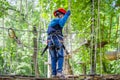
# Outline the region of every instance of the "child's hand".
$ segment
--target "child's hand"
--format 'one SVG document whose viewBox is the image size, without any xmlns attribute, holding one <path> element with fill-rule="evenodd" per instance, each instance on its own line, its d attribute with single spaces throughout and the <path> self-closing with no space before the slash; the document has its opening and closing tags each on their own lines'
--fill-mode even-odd
<svg viewBox="0 0 120 80">
<path fill-rule="evenodd" d="M 71 14 L 71 11 L 69 9 L 66 14 L 69 15 Z"/>
</svg>

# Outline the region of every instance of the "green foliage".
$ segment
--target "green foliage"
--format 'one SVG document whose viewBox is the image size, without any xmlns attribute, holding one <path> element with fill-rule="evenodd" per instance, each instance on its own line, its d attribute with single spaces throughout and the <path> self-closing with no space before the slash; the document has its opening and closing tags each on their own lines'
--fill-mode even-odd
<svg viewBox="0 0 120 80">
<path fill-rule="evenodd" d="M 0 17 L 3 17 L 3 15 L 7 15 L 8 14 L 7 11 L 9 8 L 10 4 L 5 0 L 0 0 Z"/>
</svg>

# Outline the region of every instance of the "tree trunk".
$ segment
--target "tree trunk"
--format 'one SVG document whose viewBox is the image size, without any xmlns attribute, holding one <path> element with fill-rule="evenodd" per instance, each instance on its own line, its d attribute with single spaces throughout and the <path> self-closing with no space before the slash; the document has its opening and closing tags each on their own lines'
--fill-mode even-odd
<svg viewBox="0 0 120 80">
<path fill-rule="evenodd" d="M 37 47 L 37 32 L 36 27 L 33 27 L 33 32 L 34 36 L 33 40 L 34 48 L 34 52 L 32 57 L 33 59 L 33 64 L 34 72 L 36 77 L 39 77 L 39 72 L 37 59 L 38 52 Z"/>
<path fill-rule="evenodd" d="M 69 61 L 69 56 L 67 55 L 65 56 L 64 67 L 64 73 L 67 75 L 73 75 L 73 73 L 72 68 Z"/>
</svg>

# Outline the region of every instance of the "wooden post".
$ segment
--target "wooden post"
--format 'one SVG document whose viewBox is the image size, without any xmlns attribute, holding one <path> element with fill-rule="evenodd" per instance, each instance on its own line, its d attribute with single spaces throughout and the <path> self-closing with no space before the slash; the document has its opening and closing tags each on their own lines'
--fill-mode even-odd
<svg viewBox="0 0 120 80">
<path fill-rule="evenodd" d="M 64 73 L 67 75 L 73 75 L 72 67 L 71 67 L 69 59 L 69 55 L 66 55 L 64 59 Z"/>
<path fill-rule="evenodd" d="M 33 65 L 35 76 L 35 77 L 39 77 L 39 72 L 37 60 L 38 51 L 37 48 L 37 31 L 35 25 L 33 28 L 33 32 L 34 36 L 33 39 L 34 51 L 32 58 L 33 58 Z"/>
<path fill-rule="evenodd" d="M 50 78 L 51 76 L 51 72 L 52 74 L 51 69 L 51 58 L 48 50 L 48 64 L 49 62 L 48 67 L 47 77 Z"/>
</svg>

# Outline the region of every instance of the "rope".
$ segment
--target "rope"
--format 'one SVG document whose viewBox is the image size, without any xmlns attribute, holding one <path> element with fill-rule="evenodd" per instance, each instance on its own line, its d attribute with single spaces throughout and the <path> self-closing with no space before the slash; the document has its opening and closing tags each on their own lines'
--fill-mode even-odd
<svg viewBox="0 0 120 80">
<path fill-rule="evenodd" d="M 120 52 L 120 31 L 119 29 L 118 26 L 120 26 L 119 24 L 120 22 L 119 21 L 120 20 L 120 17 L 118 16 L 117 31 L 116 31 L 116 44 L 117 44 L 117 52 L 118 54 L 116 54 L 117 56 L 116 64 L 119 64 L 119 52 Z M 115 71 L 116 71 L 116 74 L 117 74 L 117 71 L 120 67 L 119 68 L 115 68 L 116 69 Z M 117 39 L 119 39 L 118 42 L 117 42 Z M 118 43 L 118 44 L 117 43 Z"/>
<path fill-rule="evenodd" d="M 34 65 L 34 60 L 33 60 L 33 57 L 32 57 L 30 62 L 32 62 L 32 68 L 31 69 L 32 69 L 32 73 L 29 73 L 33 75 L 36 76 L 35 74 L 37 73 L 35 73 L 35 65 Z M 33 18 L 33 12 L 34 10 L 33 10 L 34 1 L 33 0 L 31 0 L 32 1 L 32 7 L 31 7 L 31 10 L 30 10 L 31 12 L 30 13 L 30 17 Z M 29 42 L 32 42 L 30 41 L 30 35 L 28 31 L 28 36 L 29 36 L 28 38 L 28 44 Z M 32 56 L 34 56 L 34 50 L 36 50 L 37 51 L 37 49 L 34 48 L 33 46 L 34 50 L 33 50 Z M 30 24 L 28 28 L 29 31 L 31 28 L 30 28 Z M 33 23 L 31 23 L 33 25 Z M 33 29 L 32 32 L 33 32 Z M 32 41 L 33 41 L 33 40 Z M 33 43 L 34 44 L 34 43 Z M 29 45 L 30 46 L 30 45 Z M 33 73 L 34 73 L 34 74 Z"/>
<path fill-rule="evenodd" d="M 18 63 L 19 61 L 19 55 L 18 48 L 19 48 L 17 45 L 16 49 L 16 56 L 15 61 L 17 61 L 16 66 L 20 64 Z M 13 31 L 14 36 L 15 34 L 14 39 L 14 40 L 18 43 L 16 44 L 19 45 L 19 40 L 16 36 L 14 30 Z M 20 13 L 22 13 L 22 0 L 20 0 L 20 4 L 19 2 L 20 8 Z M 17 74 L 16 70 L 17 68 L 15 70 L 15 74 Z M 9 34 L 9 30 L 8 28 L 8 32 Z M 12 29 L 12 28 L 11 27 L 11 29 Z"/>
<path fill-rule="evenodd" d="M 120 18 L 119 15 L 117 21 L 118 21 L 117 24 L 116 37 L 116 45 L 117 43 L 117 39 L 118 39 L 120 38 L 119 37 L 120 33 L 118 32 L 120 32 L 119 28 L 120 24 L 119 26 L 120 21 L 119 23 Z M 119 45 L 118 43 L 117 47 L 117 50 L 119 50 Z M 119 40 L 118 40 L 118 42 L 119 43 Z"/>
<path fill-rule="evenodd" d="M 118 30 L 118 36 L 119 34 L 118 39 L 119 39 L 118 42 L 118 51 L 120 51 L 120 27 Z M 118 26 L 120 26 L 120 15 L 119 18 L 119 22 Z"/>
<path fill-rule="evenodd" d="M 28 0 L 25 1 L 26 7 L 25 5 L 26 9 L 25 7 L 26 11 L 26 15 L 28 15 Z M 27 29 L 27 30 L 24 31 L 26 32 L 29 34 L 29 32 L 32 32 L 32 29 L 31 31 Z M 26 21 L 28 21 L 28 17 L 26 17 Z M 27 46 L 28 50 L 29 49 L 31 48 Z M 34 47 L 32 47 L 32 50 L 34 50 Z M 31 76 L 32 74 L 32 70 L 30 74 Z M 28 38 L 28 43 L 29 41 L 29 36 Z M 23 31 L 25 30 L 21 30 Z M 29 25 L 28 24 L 28 26 L 29 26 Z"/>
<path fill-rule="evenodd" d="M 119 29 L 118 36 L 119 34 L 118 39 L 119 39 L 118 42 L 118 50 L 120 53 L 120 27 L 119 27 L 118 31 Z M 119 22 L 118 26 L 120 26 L 120 16 L 119 17 Z M 120 64 L 120 61 L 118 59 L 118 64 Z M 120 66 L 117 68 L 120 69 Z M 117 55 L 117 57 L 118 57 L 118 56 Z"/>
<path fill-rule="evenodd" d="M 90 33 L 88 32 L 83 32 L 85 31 L 90 27 L 86 27 L 88 28 L 85 28 L 81 31 L 77 32 L 79 31 L 74 32 L 70 32 L 66 34 L 79 34 Z M 28 32 L 32 32 L 32 30 L 26 29 L 17 29 L 12 27 L 13 30 L 16 31 Z M 40 29 L 40 31 L 38 28 L 37 32 L 44 33 L 46 33 L 45 28 L 44 30 Z M 10 28 L 0 27 L 2 29 L 8 30 Z"/>
<path fill-rule="evenodd" d="M 40 43 L 40 39 L 41 41 L 43 37 L 42 36 L 42 31 L 45 30 L 45 29 L 42 30 L 42 23 L 41 25 L 42 21 L 41 23 L 42 17 L 41 18 L 42 11 L 42 6 L 39 7 L 40 9 L 39 8 L 40 12 L 39 17 L 40 15 L 39 22 L 38 31 L 41 31 L 39 32 L 38 33 L 38 43 Z M 44 67 L 43 71 L 44 77 L 48 77 L 45 75 L 47 75 L 46 71 L 47 72 L 46 64 L 45 66 L 44 62 L 46 62 L 43 57 L 40 57 L 40 60 L 42 60 L 42 64 L 44 65 Z M 38 45 L 38 53 L 39 51 L 42 52 L 43 51 L 43 47 L 45 46 L 41 45 Z M 39 50 L 39 46 L 40 48 L 42 50 Z M 42 0 L 40 1 L 40 5 L 41 3 Z M 42 74 L 41 71 L 40 74 Z M 45 26 L 47 25 L 43 25 Z M 44 33 L 46 33 L 45 31 Z M 45 22 L 44 21 L 44 23 L 45 23 Z M 45 28 L 46 27 L 44 27 L 44 28 Z"/>
<path fill-rule="evenodd" d="M 100 19 L 100 0 L 98 0 L 98 24 L 97 24 L 99 28 L 99 29 L 98 37 L 99 35 L 98 39 L 99 37 L 99 42 L 101 42 L 101 32 Z M 100 73 L 102 77 L 102 56 L 101 47 L 101 43 L 100 46 Z"/>
<path fill-rule="evenodd" d="M 71 7 L 71 0 L 68 0 L 68 8 L 70 11 Z"/>
<path fill-rule="evenodd" d="M 4 35 L 5 33 L 3 29 L 3 44 L 2 52 L 4 52 L 5 45 L 4 44 L 5 44 Z M 7 59 L 6 55 L 7 56 L 5 53 L 5 59 L 2 60 L 4 60 L 5 64 L 4 62 L 5 67 L 7 63 L 6 62 L 8 61 L 5 61 Z M 4 23 L 4 18 L 3 16 L 2 23 L 3 28 L 5 26 Z M 6 73 L 6 68 L 4 69 L 4 73 Z"/>
<path fill-rule="evenodd" d="M 93 51 L 94 47 L 95 41 L 94 43 L 95 32 L 94 27 L 95 29 L 95 11 L 94 10 L 95 8 L 94 3 L 95 5 L 94 0 L 92 0 L 91 4 L 92 2 L 91 10 L 92 8 L 91 13 L 92 11 L 91 15 L 92 14 L 91 27 L 91 35 L 92 33 L 91 40 L 91 53 L 90 51 L 91 55 L 90 54 L 91 58 L 91 74 L 95 74 L 95 71 L 96 67 L 95 64 L 96 66 L 95 61 L 96 51 L 94 56 Z"/>
<path fill-rule="evenodd" d="M 28 29 L 24 30 L 26 29 L 21 29 L 11 28 L 16 31 L 28 32 L 32 32 L 32 30 Z M 47 31 L 41 30 L 37 30 L 37 32 L 47 33 L 45 32 Z M 10 28 L 0 27 L 2 29 L 8 30 Z"/>
<path fill-rule="evenodd" d="M 20 0 L 20 13 L 22 13 L 22 0 Z"/>
<path fill-rule="evenodd" d="M 38 37 L 37 37 L 37 43 L 39 44 L 37 45 L 37 50 L 38 50 L 38 52 L 41 52 L 41 50 L 40 49 L 42 49 L 42 46 L 41 45 L 39 45 L 40 42 L 40 39 L 41 39 L 41 23 L 40 23 L 40 20 L 41 20 L 41 7 L 39 7 L 40 9 L 39 10 L 40 10 L 40 14 L 39 15 L 40 17 L 39 17 L 39 26 L 38 26 L 38 29 L 40 32 L 37 32 L 38 35 L 37 35 Z M 44 60 L 44 59 L 41 59 L 41 60 Z M 41 75 L 41 72 L 40 72 L 40 75 Z M 37 61 L 39 63 L 39 61 Z M 43 70 L 45 70 L 45 68 Z M 38 53 L 39 56 L 39 53 Z M 42 64 L 42 61 L 41 61 Z M 41 48 L 39 49 L 39 48 Z M 39 66 L 39 64 L 38 65 Z M 41 46 L 41 47 L 40 46 Z M 35 49 L 36 50 L 36 49 Z M 39 57 L 38 57 L 39 58 Z"/>
<path fill-rule="evenodd" d="M 72 34 L 70 34 L 71 33 L 71 20 L 69 18 L 68 27 L 69 27 L 69 31 L 70 33 L 67 32 L 67 36 L 69 34 L 70 36 L 69 37 L 70 40 L 69 40 L 70 51 L 72 52 Z M 68 0 L 68 10 L 71 10 L 71 0 Z M 71 60 L 71 63 L 74 63 L 74 58 L 73 58 L 73 55 L 75 54 L 71 53 L 72 57 L 71 57 L 72 60 Z M 70 68 L 72 69 L 72 72 L 74 72 L 74 64 L 72 65 L 73 67 Z M 71 79 L 74 80 L 74 77 Z M 74 76 L 74 73 L 73 73 L 73 76 Z M 69 59 L 68 60 L 69 60 Z M 69 61 L 68 61 L 69 62 Z"/>
</svg>

